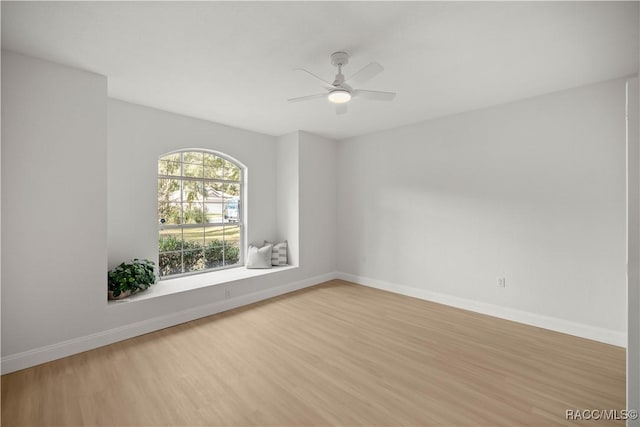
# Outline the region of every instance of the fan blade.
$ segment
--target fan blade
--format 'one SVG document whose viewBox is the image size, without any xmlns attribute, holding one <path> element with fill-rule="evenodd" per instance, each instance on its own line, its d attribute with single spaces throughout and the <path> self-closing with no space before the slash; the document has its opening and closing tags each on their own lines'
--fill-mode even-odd
<svg viewBox="0 0 640 427">
<path fill-rule="evenodd" d="M 323 94 L 318 94 L 300 97 L 288 99 L 288 102 L 296 102 L 309 100 L 321 98 L 326 98 L 328 94 L 324 93 L 321 93 Z"/>
<path fill-rule="evenodd" d="M 336 107 L 336 114 L 338 115 L 342 115 L 347 113 L 348 109 L 348 105 L 347 103 L 343 103 L 341 104 L 337 104 Z"/>
<path fill-rule="evenodd" d="M 358 86 L 368 81 L 383 71 L 384 69 L 380 64 L 376 62 L 372 62 L 360 70 L 352 76 L 345 82 L 349 83 L 352 86 Z"/>
<path fill-rule="evenodd" d="M 390 101 L 394 99 L 397 93 L 389 92 L 378 91 L 362 90 L 354 90 L 352 94 L 353 97 L 364 98 L 372 100 L 383 101 Z"/>
<path fill-rule="evenodd" d="M 323 86 L 328 89 L 334 89 L 334 86 L 329 82 L 323 79 L 317 75 L 305 69 L 299 68 L 295 68 L 294 71 L 302 71 L 312 76 L 323 83 Z"/>
</svg>

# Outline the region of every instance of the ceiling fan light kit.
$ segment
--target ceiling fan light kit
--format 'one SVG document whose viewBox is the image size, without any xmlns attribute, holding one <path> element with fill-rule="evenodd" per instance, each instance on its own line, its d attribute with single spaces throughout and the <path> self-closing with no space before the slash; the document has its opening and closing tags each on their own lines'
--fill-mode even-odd
<svg viewBox="0 0 640 427">
<path fill-rule="evenodd" d="M 376 62 L 372 62 L 346 80 L 342 72 L 342 67 L 348 64 L 349 60 L 349 55 L 345 52 L 336 52 L 331 55 L 331 63 L 339 69 L 333 83 L 328 82 L 310 71 L 303 69 L 295 69 L 303 71 L 321 81 L 328 92 L 327 94 L 318 94 L 289 99 L 288 102 L 296 102 L 322 98 L 326 97 L 331 102 L 336 104 L 336 114 L 345 114 L 347 111 L 347 104 L 352 98 L 359 97 L 372 100 L 385 101 L 390 101 L 395 98 L 395 93 L 391 92 L 387 92 L 363 90 L 356 90 L 352 88 L 351 84 L 363 84 L 383 71 L 384 69 L 381 65 Z"/>
<path fill-rule="evenodd" d="M 352 97 L 350 92 L 347 91 L 342 89 L 337 89 L 330 92 L 329 92 L 328 96 L 328 100 L 334 103 L 339 104 L 346 103 L 350 101 Z"/>
</svg>

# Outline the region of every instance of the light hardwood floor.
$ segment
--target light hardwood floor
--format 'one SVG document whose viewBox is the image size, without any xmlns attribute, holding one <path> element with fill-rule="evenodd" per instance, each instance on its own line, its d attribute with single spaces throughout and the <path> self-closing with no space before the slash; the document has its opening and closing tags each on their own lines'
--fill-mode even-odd
<svg viewBox="0 0 640 427">
<path fill-rule="evenodd" d="M 2 376 L 2 426 L 38 425 L 181 426 L 300 426 L 323 425 L 364 426 L 510 426 L 581 425 L 565 420 L 565 409 L 623 409 L 625 404 L 625 354 L 624 349 L 336 280 L 304 290 L 62 359 L 18 372 Z M 582 424 L 593 426 L 602 424 L 591 421 Z"/>
</svg>

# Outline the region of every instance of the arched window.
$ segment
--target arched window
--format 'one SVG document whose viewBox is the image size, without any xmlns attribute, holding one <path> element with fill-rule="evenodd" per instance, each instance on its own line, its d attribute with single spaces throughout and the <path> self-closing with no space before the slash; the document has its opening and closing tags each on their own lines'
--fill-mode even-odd
<svg viewBox="0 0 640 427">
<path fill-rule="evenodd" d="M 201 150 L 187 150 L 163 155 L 158 162 L 158 213 L 159 235 L 159 269 L 161 277 L 191 274 L 241 265 L 243 260 L 243 183 L 244 170 L 241 166 L 222 154 Z"/>
</svg>

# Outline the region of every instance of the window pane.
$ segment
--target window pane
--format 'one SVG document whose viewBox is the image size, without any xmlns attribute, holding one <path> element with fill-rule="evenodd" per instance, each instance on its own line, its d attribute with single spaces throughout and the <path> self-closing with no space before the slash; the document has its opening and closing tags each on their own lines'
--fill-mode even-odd
<svg viewBox="0 0 640 427">
<path fill-rule="evenodd" d="M 205 165 L 203 172 L 204 177 L 208 179 L 222 179 L 223 177 L 223 170 L 224 169 L 215 167 L 207 166 Z"/>
<path fill-rule="evenodd" d="M 166 203 L 169 202 L 180 202 L 180 180 L 176 179 L 163 179 L 158 179 L 158 201 Z"/>
<path fill-rule="evenodd" d="M 237 166 L 230 162 L 225 160 L 224 173 L 224 179 L 226 180 L 239 181 L 240 179 L 240 170 Z"/>
<path fill-rule="evenodd" d="M 158 208 L 158 220 L 161 225 L 170 225 L 181 224 L 181 208 L 179 203 L 159 203 Z"/>
<path fill-rule="evenodd" d="M 171 154 L 161 157 L 160 160 L 171 161 L 176 162 L 180 162 L 181 158 L 181 153 L 173 153 L 175 154 Z"/>
<path fill-rule="evenodd" d="M 183 176 L 186 177 L 191 177 L 202 178 L 203 176 L 203 166 L 200 164 L 194 164 L 184 163 L 183 166 Z"/>
<path fill-rule="evenodd" d="M 172 253 L 163 253 L 159 254 L 159 270 L 161 276 L 165 276 L 174 274 L 178 274 L 182 272 L 182 267 L 181 258 L 182 256 L 180 252 L 174 252 Z"/>
<path fill-rule="evenodd" d="M 199 249 L 197 250 L 189 251 L 185 251 L 183 254 L 184 272 L 188 272 L 201 270 L 204 268 L 203 249 Z"/>
<path fill-rule="evenodd" d="M 205 227 L 205 245 L 209 245 L 213 244 L 218 245 L 222 245 L 223 241 L 224 227 L 222 226 L 214 226 L 210 227 Z"/>
<path fill-rule="evenodd" d="M 223 223 L 223 217 L 224 205 L 221 203 L 205 203 L 205 223 Z"/>
<path fill-rule="evenodd" d="M 198 227 L 194 228 L 184 228 L 183 230 L 184 250 L 193 249 L 201 249 L 203 244 L 204 238 L 204 228 Z"/>
<path fill-rule="evenodd" d="M 219 157 L 214 154 L 206 152 L 203 153 L 204 164 L 208 166 L 212 166 L 216 158 L 218 158 Z"/>
<path fill-rule="evenodd" d="M 201 203 L 185 203 L 182 205 L 183 213 L 183 224 L 202 224 L 204 220 L 203 213 L 203 207 Z"/>
<path fill-rule="evenodd" d="M 238 263 L 240 258 L 239 255 L 240 255 L 239 244 L 238 242 L 231 242 L 225 241 L 224 250 L 225 261 L 224 264 L 227 265 L 233 265 Z"/>
<path fill-rule="evenodd" d="M 230 198 L 235 197 L 239 197 L 240 195 L 240 184 L 225 184 L 224 190 L 225 194 L 225 197 Z"/>
<path fill-rule="evenodd" d="M 207 182 L 204 186 L 204 192 L 203 196 L 207 202 L 215 202 L 219 203 L 223 202 L 224 196 L 224 184 L 220 183 L 215 183 Z"/>
<path fill-rule="evenodd" d="M 240 210 L 239 199 L 233 198 L 235 199 L 227 199 L 224 205 L 224 218 L 225 222 L 238 222 L 240 218 Z"/>
<path fill-rule="evenodd" d="M 158 175 L 172 175 L 179 176 L 181 172 L 180 169 L 180 163 L 176 162 L 161 160 L 158 164 Z"/>
<path fill-rule="evenodd" d="M 159 252 L 180 251 L 182 250 L 183 243 L 182 238 L 182 228 L 175 229 L 164 229 L 160 230 L 159 241 Z"/>
<path fill-rule="evenodd" d="M 206 155 L 204 158 L 204 162 L 205 166 L 204 170 L 204 174 L 207 178 L 214 179 L 223 179 L 224 173 L 225 160 L 217 156 L 213 155 Z"/>
<path fill-rule="evenodd" d="M 191 203 L 201 201 L 203 200 L 203 183 L 199 181 L 184 180 L 182 193 L 183 197 L 183 202 L 189 202 Z"/>
<path fill-rule="evenodd" d="M 205 249 L 205 268 L 212 268 L 219 267 L 224 265 L 223 250 L 223 246 L 221 241 L 216 240 L 208 243 Z"/>
<path fill-rule="evenodd" d="M 159 265 L 160 275 L 164 276 L 172 274 L 177 274 L 182 272 L 182 257 L 181 253 L 182 249 L 182 244 L 181 229 L 172 229 L 168 230 L 160 230 L 159 249 Z"/>
<path fill-rule="evenodd" d="M 197 164 L 202 165 L 203 163 L 203 153 L 201 152 L 184 152 L 183 155 L 183 162 L 186 163 Z"/>
<path fill-rule="evenodd" d="M 239 242 L 240 238 L 240 227 L 238 226 L 224 226 L 224 241 L 227 242 Z"/>
</svg>

